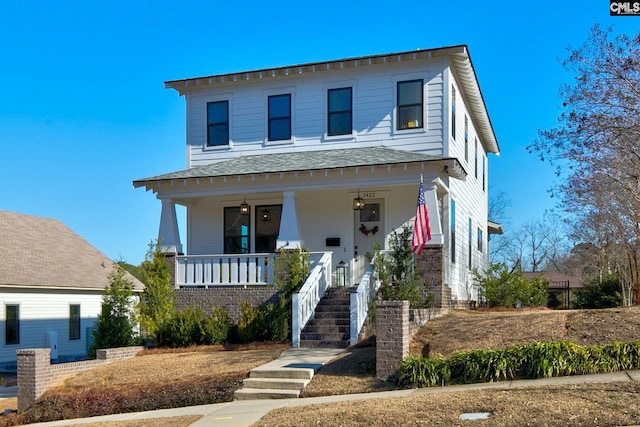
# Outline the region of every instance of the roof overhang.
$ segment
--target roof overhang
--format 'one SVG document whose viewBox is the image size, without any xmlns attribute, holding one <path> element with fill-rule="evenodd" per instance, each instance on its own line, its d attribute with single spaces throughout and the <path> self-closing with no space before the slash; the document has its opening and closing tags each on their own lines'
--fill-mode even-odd
<svg viewBox="0 0 640 427">
<path fill-rule="evenodd" d="M 388 169 L 402 167 L 417 166 L 422 169 L 435 167 L 439 176 L 446 176 L 462 180 L 466 180 L 467 172 L 456 158 L 442 157 L 381 147 L 345 149 L 240 156 L 229 160 L 198 166 L 188 169 L 133 181 L 134 188 L 144 187 L 148 190 L 158 191 L 159 187 L 165 184 L 171 185 L 178 180 L 185 184 L 189 181 L 201 182 L 207 180 L 211 182 L 228 183 L 238 182 L 242 176 L 252 176 L 289 175 L 320 173 L 326 175 L 330 171 L 350 169 L 377 168 Z"/>
<path fill-rule="evenodd" d="M 496 234 L 501 235 L 505 232 L 504 231 L 501 224 L 491 221 L 487 221 L 487 226 L 489 235 L 490 234 Z"/>
<path fill-rule="evenodd" d="M 467 45 L 455 45 L 447 47 L 433 48 L 357 57 L 263 69 L 165 81 L 165 88 L 175 89 L 180 95 L 184 95 L 191 90 L 255 80 L 273 79 L 339 70 L 353 69 L 383 64 L 425 60 L 438 57 L 449 57 L 453 66 L 452 70 L 456 76 L 467 101 L 468 107 L 472 114 L 476 126 L 487 151 L 499 155 L 499 147 L 470 56 Z"/>
</svg>

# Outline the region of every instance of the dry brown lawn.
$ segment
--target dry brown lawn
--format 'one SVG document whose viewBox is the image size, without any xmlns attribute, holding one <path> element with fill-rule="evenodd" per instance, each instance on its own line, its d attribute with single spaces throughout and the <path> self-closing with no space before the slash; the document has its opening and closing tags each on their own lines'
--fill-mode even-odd
<svg viewBox="0 0 640 427">
<path fill-rule="evenodd" d="M 640 424 L 640 385 L 636 383 L 592 384 L 532 389 L 489 390 L 450 394 L 433 394 L 402 398 L 363 401 L 282 409 L 268 414 L 257 426 L 323 425 L 340 426 L 372 425 L 381 426 L 414 425 L 468 425 L 469 421 L 460 421 L 459 414 L 467 412 L 489 412 L 493 414 L 488 420 L 474 421 L 473 425 L 598 425 L 602 426 Z M 457 311 L 439 319 L 432 320 L 414 336 L 410 350 L 415 355 L 449 355 L 456 351 L 483 348 L 501 348 L 538 341 L 569 340 L 583 345 L 640 340 L 640 307 L 601 310 L 565 311 L 539 310 L 499 311 Z M 183 380 L 216 373 L 247 371 L 278 356 L 286 345 L 265 345 L 242 351 L 225 351 L 221 348 L 203 348 L 174 351 L 149 351 L 135 358 L 94 369 L 68 380 L 62 387 L 66 389 L 120 384 L 130 387 L 147 382 Z M 377 391 L 393 389 L 395 384 L 375 380 L 375 347 L 363 345 L 350 350 L 321 369 L 304 391 L 304 397 Z M 150 420 L 149 424 L 121 423 L 103 425 L 122 427 L 185 425 L 178 420 Z"/>
</svg>

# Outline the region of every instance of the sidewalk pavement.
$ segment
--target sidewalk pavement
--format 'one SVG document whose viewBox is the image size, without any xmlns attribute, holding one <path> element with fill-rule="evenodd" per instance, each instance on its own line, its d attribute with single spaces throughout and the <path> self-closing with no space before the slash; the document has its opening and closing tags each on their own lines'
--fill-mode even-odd
<svg viewBox="0 0 640 427">
<path fill-rule="evenodd" d="M 496 389 L 500 390 L 527 387 L 541 387 L 553 385 L 634 381 L 640 381 L 640 370 L 607 373 L 531 380 L 520 380 L 489 383 L 471 384 L 399 390 L 382 392 L 294 399 L 262 400 L 250 400 L 144 412 L 112 415 L 34 424 L 30 426 L 68 426 L 76 424 L 106 421 L 116 421 L 148 419 L 189 415 L 202 415 L 201 419 L 191 424 L 190 427 L 218 426 L 223 427 L 246 427 L 251 426 L 271 411 L 279 408 L 371 399 L 392 398 L 457 392 L 484 389 Z"/>
</svg>

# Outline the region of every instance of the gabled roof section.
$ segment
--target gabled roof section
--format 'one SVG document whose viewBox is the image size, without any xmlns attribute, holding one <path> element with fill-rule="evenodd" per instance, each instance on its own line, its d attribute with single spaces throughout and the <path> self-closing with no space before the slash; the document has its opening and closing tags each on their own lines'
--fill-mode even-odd
<svg viewBox="0 0 640 427">
<path fill-rule="evenodd" d="M 0 211 L 0 233 L 2 244 L 0 251 L 0 286 L 89 290 L 89 289 L 104 290 L 109 284 L 108 277 L 114 262 L 58 220 L 4 211 Z M 142 290 L 144 285 L 130 274 L 128 278 L 133 282 L 135 290 Z"/>
<path fill-rule="evenodd" d="M 160 181 L 167 181 L 181 179 L 188 179 L 226 177 L 238 175 L 297 172 L 357 167 L 436 162 L 441 162 L 443 166 L 447 165 L 450 176 L 465 180 L 466 172 L 455 158 L 448 158 L 392 149 L 384 147 L 370 147 L 366 148 L 336 149 L 319 151 L 293 152 L 242 156 L 228 160 L 195 167 L 188 169 L 133 181 L 134 187 L 146 186 L 149 190 L 151 184 Z"/>
<path fill-rule="evenodd" d="M 426 60 L 436 57 L 447 56 L 451 58 L 452 68 L 465 95 L 469 108 L 473 115 L 479 133 L 488 151 L 495 154 L 499 154 L 499 148 L 493 127 L 489 118 L 484 100 L 471 59 L 467 45 L 453 45 L 455 46 L 425 49 L 356 57 L 263 69 L 165 81 L 165 88 L 173 88 L 183 96 L 188 90 L 253 80 L 277 78 L 338 70 L 372 66 L 382 64 Z"/>
</svg>

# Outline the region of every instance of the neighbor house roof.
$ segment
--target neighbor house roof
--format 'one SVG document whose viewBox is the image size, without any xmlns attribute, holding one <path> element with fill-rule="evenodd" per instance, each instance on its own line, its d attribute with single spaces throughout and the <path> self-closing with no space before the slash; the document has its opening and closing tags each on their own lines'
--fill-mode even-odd
<svg viewBox="0 0 640 427">
<path fill-rule="evenodd" d="M 318 170 L 380 165 L 439 162 L 447 166 L 450 175 L 461 179 L 466 177 L 466 171 L 455 158 L 448 158 L 392 149 L 384 147 L 370 147 L 366 148 L 337 149 L 317 151 L 295 152 L 241 156 L 228 160 L 214 163 L 134 181 L 134 187 L 147 186 L 154 182 L 168 180 L 205 178 L 241 175 Z"/>
<path fill-rule="evenodd" d="M 549 288 L 566 288 L 566 285 L 568 282 L 569 288 L 582 288 L 584 285 L 583 281 L 579 278 L 562 273 L 553 271 L 546 271 L 542 272 L 523 272 L 524 276 L 529 280 L 534 277 L 542 276 L 550 281 Z"/>
<path fill-rule="evenodd" d="M 113 261 L 58 220 L 4 211 L 0 211 L 0 286 L 44 288 L 105 289 L 109 284 L 108 275 L 112 271 Z M 143 290 L 143 284 L 132 276 L 127 277 L 133 282 L 135 290 Z"/>
<path fill-rule="evenodd" d="M 325 61 L 239 72 L 221 74 L 167 81 L 164 87 L 176 89 L 181 95 L 193 89 L 244 81 L 277 78 L 338 70 L 361 68 L 379 64 L 406 62 L 421 60 L 437 57 L 449 57 L 453 66 L 453 70 L 466 97 L 467 105 L 473 116 L 479 133 L 489 152 L 496 154 L 500 151 L 493 127 L 487 112 L 486 106 L 471 59 L 467 45 L 453 46 L 398 52 Z"/>
</svg>

